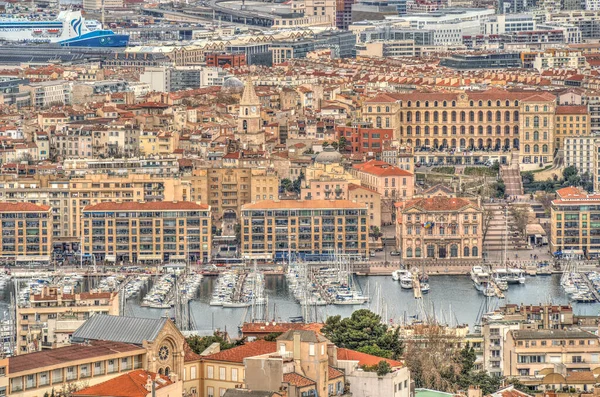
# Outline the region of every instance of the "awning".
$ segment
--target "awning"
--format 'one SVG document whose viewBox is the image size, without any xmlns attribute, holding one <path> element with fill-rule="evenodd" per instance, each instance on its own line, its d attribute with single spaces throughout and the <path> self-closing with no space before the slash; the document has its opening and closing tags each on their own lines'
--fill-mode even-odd
<svg viewBox="0 0 600 397">
<path fill-rule="evenodd" d="M 34 262 L 38 261 L 41 262 L 50 261 L 51 259 L 50 255 L 17 255 L 15 259 L 16 262 Z"/>
<path fill-rule="evenodd" d="M 538 234 L 540 237 L 546 235 L 546 233 L 542 226 L 539 224 L 530 224 L 526 225 L 526 234 L 529 235 L 536 235 L 537 238 Z"/>
<path fill-rule="evenodd" d="M 158 254 L 140 254 L 138 257 L 139 260 L 162 260 L 162 255 Z"/>
</svg>

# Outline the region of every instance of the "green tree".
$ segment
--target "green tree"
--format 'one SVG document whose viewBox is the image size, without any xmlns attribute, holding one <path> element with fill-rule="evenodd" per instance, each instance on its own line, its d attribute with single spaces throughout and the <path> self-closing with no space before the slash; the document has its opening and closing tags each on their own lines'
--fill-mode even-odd
<svg viewBox="0 0 600 397">
<path fill-rule="evenodd" d="M 385 358 L 390 358 L 391 356 L 391 352 L 387 350 L 385 350 L 380 347 L 376 345 L 370 345 L 368 346 L 364 346 L 357 349 L 357 351 L 375 356 Z"/>
<path fill-rule="evenodd" d="M 377 364 L 377 370 L 376 368 L 377 376 L 382 377 L 391 372 L 391 366 L 387 361 L 383 360 L 382 360 Z"/>
<path fill-rule="evenodd" d="M 265 336 L 264 339 L 266 341 L 276 341 L 277 337 L 278 337 L 283 333 L 281 332 L 272 332 Z"/>
<path fill-rule="evenodd" d="M 280 190 L 282 193 L 285 192 L 289 192 L 293 190 L 293 182 L 289 178 L 285 178 L 280 181 Z"/>
<path fill-rule="evenodd" d="M 245 339 L 242 339 L 235 342 L 230 342 L 223 338 L 219 333 L 215 332 L 212 336 L 207 336 L 201 337 L 197 335 L 186 338 L 187 343 L 190 347 L 195 353 L 200 354 L 207 348 L 214 343 L 220 343 L 220 350 L 226 350 L 238 346 L 245 344 Z"/>
<path fill-rule="evenodd" d="M 369 231 L 369 236 L 375 240 L 377 240 L 383 236 L 383 234 L 377 226 L 371 226 L 370 230 Z"/>
<path fill-rule="evenodd" d="M 321 332 L 333 343 L 337 346 L 354 350 L 363 348 L 367 348 L 374 353 L 385 354 L 384 358 L 398 359 L 402 355 L 404 348 L 403 342 L 400 338 L 398 329 L 394 330 L 390 330 L 386 324 L 383 324 L 380 316 L 366 309 L 361 309 L 352 313 L 351 317 L 342 319 L 340 315 L 332 316 L 327 319 Z M 372 348 L 373 345 L 377 346 L 382 350 L 376 350 Z"/>
<path fill-rule="evenodd" d="M 338 147 L 339 151 L 345 151 L 346 146 L 348 143 L 347 139 L 343 136 L 342 135 L 339 139 L 338 143 Z"/>
<path fill-rule="evenodd" d="M 578 172 L 577 168 L 573 166 L 568 166 L 570 167 L 566 167 L 563 171 L 563 177 L 566 181 L 567 180 L 571 177 L 577 176 Z"/>
</svg>

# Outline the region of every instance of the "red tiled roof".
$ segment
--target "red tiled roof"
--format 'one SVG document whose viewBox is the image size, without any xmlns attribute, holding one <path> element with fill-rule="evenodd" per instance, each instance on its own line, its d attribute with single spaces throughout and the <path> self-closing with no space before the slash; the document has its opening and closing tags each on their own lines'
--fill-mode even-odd
<svg viewBox="0 0 600 397">
<path fill-rule="evenodd" d="M 257 341 L 246 343 L 243 345 L 229 349 L 210 355 L 203 357 L 203 360 L 219 361 L 239 363 L 243 363 L 244 358 L 256 356 L 276 352 L 276 342 L 269 342 L 262 340 L 257 340 Z"/>
<path fill-rule="evenodd" d="M 201 359 L 201 356 L 193 351 L 187 342 L 184 341 L 184 362 L 186 362 L 197 361 Z"/>
<path fill-rule="evenodd" d="M 589 371 L 582 371 L 580 372 L 573 372 L 569 373 L 566 379 L 569 384 L 576 383 L 595 383 L 596 379 L 596 378 L 593 372 Z"/>
<path fill-rule="evenodd" d="M 146 388 L 146 386 L 149 376 L 155 384 L 155 391 L 173 384 L 169 377 L 161 375 L 154 373 L 143 370 L 135 370 L 112 379 L 83 389 L 74 393 L 75 396 L 95 396 L 102 397 L 106 396 L 117 397 L 145 397 L 150 393 Z"/>
<path fill-rule="evenodd" d="M 183 201 L 179 202 L 170 202 L 165 201 L 161 202 L 106 202 L 84 207 L 84 211 L 153 211 L 176 210 L 205 210 L 209 208 L 209 206 L 205 204 L 198 204 L 194 202 Z"/>
<path fill-rule="evenodd" d="M 354 165 L 353 168 L 359 171 L 367 173 L 372 175 L 379 176 L 414 176 L 411 172 L 401 169 L 383 161 L 375 160 L 371 160 L 365 163 Z"/>
<path fill-rule="evenodd" d="M 312 380 L 297 373 L 287 373 L 283 375 L 283 381 L 290 384 L 300 388 L 309 386 L 314 385 L 317 383 Z"/>
<path fill-rule="evenodd" d="M 4 202 L 0 204 L 0 212 L 45 212 L 49 211 L 51 207 L 46 205 L 39 205 L 31 203 L 24 202 L 18 203 L 8 203 Z"/>
<path fill-rule="evenodd" d="M 100 299 L 109 299 L 117 293 L 105 292 L 97 292 L 99 293 L 91 292 L 87 292 L 85 293 L 80 293 L 79 295 L 81 300 Z M 39 294 L 33 295 L 31 299 L 34 301 L 51 301 L 58 300 L 59 295 L 55 294 L 45 294 L 43 297 L 40 293 Z M 74 294 L 60 294 L 62 300 L 74 300 L 76 295 Z"/>
<path fill-rule="evenodd" d="M 383 358 L 352 350 L 344 348 L 337 348 L 337 356 L 338 360 L 343 360 L 358 361 L 358 366 L 365 366 L 363 365 L 371 366 L 376 365 L 383 360 L 389 363 L 393 367 L 402 367 L 403 363 L 399 361 Z"/>
<path fill-rule="evenodd" d="M 588 112 L 587 106 L 566 105 L 564 106 L 558 106 L 557 105 L 555 114 L 587 114 Z"/>
<path fill-rule="evenodd" d="M 328 378 L 330 379 L 334 379 L 336 378 L 341 377 L 345 374 L 343 372 L 333 367 L 329 366 L 328 369 Z"/>
<path fill-rule="evenodd" d="M 320 323 L 311 323 L 307 324 L 301 323 L 244 323 L 242 327 L 242 334 L 258 334 L 281 333 L 285 332 L 289 330 L 312 330 L 319 333 L 324 324 Z"/>
<path fill-rule="evenodd" d="M 9 363 L 10 373 L 14 374 L 25 371 L 36 370 L 42 367 L 45 367 L 64 364 L 81 360 L 94 361 L 98 358 L 116 354 L 115 353 L 139 351 L 145 353 L 145 349 L 134 345 L 120 342 L 96 341 L 92 341 L 90 345 L 72 345 L 55 349 L 15 356 L 9 358 Z"/>
<path fill-rule="evenodd" d="M 412 200 L 406 204 L 405 209 L 409 209 L 412 207 L 417 207 L 420 209 L 428 211 L 438 211 L 442 210 L 447 211 L 455 211 L 463 208 L 473 203 L 469 200 L 460 198 L 453 197 L 437 196 L 428 198 L 421 198 Z"/>
<path fill-rule="evenodd" d="M 319 209 L 337 209 L 341 208 L 350 209 L 364 209 L 366 208 L 364 204 L 357 203 L 347 200 L 277 200 L 279 201 L 271 200 L 265 200 L 254 203 L 246 204 L 242 206 L 242 209 Z"/>
</svg>

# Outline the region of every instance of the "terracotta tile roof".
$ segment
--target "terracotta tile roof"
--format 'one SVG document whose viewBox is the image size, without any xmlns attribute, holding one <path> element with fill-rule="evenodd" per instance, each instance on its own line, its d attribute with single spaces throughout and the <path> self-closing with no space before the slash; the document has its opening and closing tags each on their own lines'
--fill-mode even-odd
<svg viewBox="0 0 600 397">
<path fill-rule="evenodd" d="M 427 211 L 455 211 L 473 204 L 470 200 L 461 198 L 440 196 L 435 196 L 430 198 L 424 198 L 414 199 L 407 203 L 404 210 L 407 210 L 414 207 Z"/>
<path fill-rule="evenodd" d="M 182 202 L 170 202 L 164 201 L 162 202 L 106 202 L 84 207 L 84 211 L 155 211 L 178 210 L 205 210 L 209 208 L 209 206 L 205 204 L 198 204 L 194 202 L 180 201 Z"/>
<path fill-rule="evenodd" d="M 532 396 L 528 394 L 520 391 L 516 389 L 512 385 L 502 389 L 501 389 L 496 392 L 491 394 L 490 396 L 495 397 L 530 397 Z"/>
<path fill-rule="evenodd" d="M 570 186 L 572 187 L 567 187 L 557 190 L 558 199 L 552 201 L 555 204 L 568 204 L 585 203 L 591 200 L 595 201 L 600 200 L 600 194 L 590 194 L 582 189 L 576 187 Z"/>
<path fill-rule="evenodd" d="M 281 333 L 285 332 L 289 330 L 312 330 L 319 333 L 324 324 L 320 323 L 311 323 L 307 324 L 301 323 L 276 323 L 244 323 L 242 327 L 242 334 L 258 334 Z"/>
<path fill-rule="evenodd" d="M 315 385 L 317 383 L 312 380 L 297 373 L 287 373 L 283 375 L 283 381 L 290 384 L 300 388 Z"/>
<path fill-rule="evenodd" d="M 184 362 L 200 361 L 201 357 L 201 356 L 193 351 L 189 345 L 185 340 L 184 343 Z"/>
<path fill-rule="evenodd" d="M 365 190 L 376 194 L 379 194 L 376 190 L 363 186 L 351 183 L 349 184 L 348 185 L 348 190 L 351 191 L 359 189 Z"/>
<path fill-rule="evenodd" d="M 331 366 L 329 366 L 328 369 L 328 377 L 329 379 L 333 379 L 344 376 L 344 373 L 341 371 Z"/>
<path fill-rule="evenodd" d="M 82 345 L 78 344 L 50 350 L 46 350 L 12 357 L 9 358 L 9 366 L 11 374 L 33 370 L 38 370 L 42 367 L 61 365 L 82 360 L 95 361 L 99 358 L 108 356 L 124 352 L 139 352 L 139 354 L 146 353 L 146 349 L 134 345 L 120 342 L 92 341 L 90 345 Z"/>
<path fill-rule="evenodd" d="M 257 341 L 246 343 L 243 345 L 229 349 L 210 355 L 202 357 L 203 360 L 214 361 L 220 361 L 238 363 L 243 363 L 244 358 L 256 356 L 276 352 L 276 342 L 269 342 L 262 340 L 257 340 Z"/>
<path fill-rule="evenodd" d="M 53 301 L 58 300 L 59 295 L 62 300 L 74 300 L 76 296 L 75 294 L 59 294 L 61 295 L 53 294 L 46 294 L 43 296 L 40 294 L 36 294 L 31 297 L 31 300 L 36 301 Z M 93 293 L 88 292 L 79 294 L 81 300 L 102 299 L 109 299 L 113 296 L 116 296 L 116 293 L 104 292 Z"/>
<path fill-rule="evenodd" d="M 0 204 L 0 212 L 45 212 L 49 211 L 51 207 L 46 205 L 39 205 L 31 203 L 22 202 L 20 203 L 8 203 L 4 202 Z"/>
<path fill-rule="evenodd" d="M 83 389 L 74 393 L 75 396 L 95 396 L 102 397 L 106 396 L 119 397 L 146 397 L 150 392 L 145 388 L 148 381 L 148 376 L 152 379 L 155 385 L 155 391 L 173 384 L 169 377 L 161 375 L 154 373 L 143 370 L 136 370 L 112 379 Z"/>
<path fill-rule="evenodd" d="M 401 169 L 383 161 L 375 160 L 371 160 L 365 163 L 353 165 L 353 168 L 361 172 L 364 172 L 373 175 L 381 177 L 382 176 L 414 176 L 411 172 Z"/>
<path fill-rule="evenodd" d="M 587 114 L 588 110 L 587 106 L 582 106 L 584 105 L 579 106 L 571 105 L 567 105 L 563 106 L 557 106 L 556 109 L 555 113 L 558 114 Z"/>
<path fill-rule="evenodd" d="M 242 210 L 255 209 L 338 209 L 342 208 L 349 209 L 364 209 L 367 207 L 363 204 L 356 203 L 346 200 L 282 200 L 278 201 L 270 200 L 265 200 L 254 203 L 248 204 L 242 206 Z"/>
<path fill-rule="evenodd" d="M 359 366 L 367 365 L 369 366 L 376 365 L 383 360 L 389 363 L 393 367 L 402 367 L 403 363 L 399 361 L 388 359 L 383 358 L 352 350 L 344 348 L 337 348 L 337 360 L 343 360 L 358 361 Z"/>
<path fill-rule="evenodd" d="M 576 383 L 595 383 L 596 379 L 596 378 L 593 372 L 589 371 L 582 371 L 580 372 L 573 372 L 569 373 L 566 379 L 569 384 Z"/>
</svg>

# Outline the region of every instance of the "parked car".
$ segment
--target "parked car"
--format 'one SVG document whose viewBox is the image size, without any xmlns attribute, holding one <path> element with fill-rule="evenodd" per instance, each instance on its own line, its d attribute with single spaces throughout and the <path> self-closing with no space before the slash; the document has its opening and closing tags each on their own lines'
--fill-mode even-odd
<svg viewBox="0 0 600 397">
<path fill-rule="evenodd" d="M 392 256 L 401 256 L 401 252 L 399 251 L 391 251 L 390 254 Z"/>
</svg>

